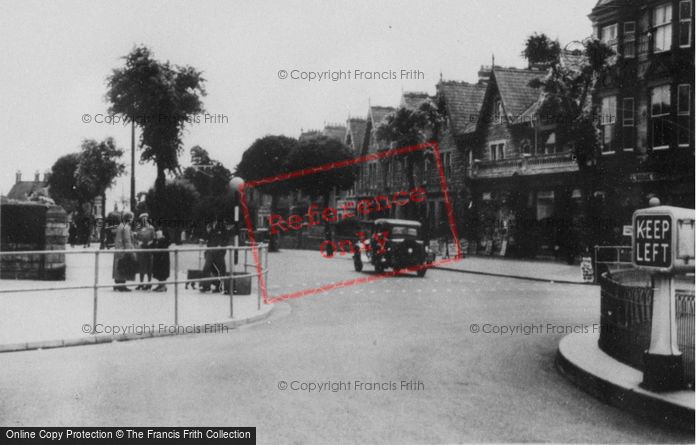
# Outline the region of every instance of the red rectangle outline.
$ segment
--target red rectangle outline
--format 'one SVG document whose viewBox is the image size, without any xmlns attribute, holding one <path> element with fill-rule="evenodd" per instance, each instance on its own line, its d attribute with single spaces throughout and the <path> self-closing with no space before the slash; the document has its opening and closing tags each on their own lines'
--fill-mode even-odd
<svg viewBox="0 0 700 445">
<path fill-rule="evenodd" d="M 281 301 L 298 298 L 353 285 L 373 282 L 385 278 L 397 275 L 406 271 L 414 271 L 439 265 L 460 261 L 462 254 L 454 219 L 454 214 L 447 189 L 447 183 L 439 154 L 438 144 L 434 142 L 425 142 L 417 145 L 392 149 L 370 154 L 343 161 L 330 163 L 314 167 L 243 183 L 238 190 L 247 230 L 249 244 L 252 248 L 252 254 L 258 278 L 258 284 L 264 304 L 271 304 Z M 263 274 L 246 196 L 246 190 L 262 185 L 298 177 L 353 165 L 369 161 L 382 159 L 428 148 L 432 150 L 438 172 L 441 190 L 447 214 L 448 223 L 456 250 L 456 258 L 447 258 L 428 264 L 410 267 L 405 269 L 367 276 L 285 294 L 278 296 L 268 297 L 266 283 Z"/>
</svg>

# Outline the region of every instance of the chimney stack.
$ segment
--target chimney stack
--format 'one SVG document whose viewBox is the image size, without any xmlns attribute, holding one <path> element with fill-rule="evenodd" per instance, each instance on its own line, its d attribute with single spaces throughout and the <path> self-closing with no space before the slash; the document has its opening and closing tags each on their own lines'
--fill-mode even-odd
<svg viewBox="0 0 700 445">
<path fill-rule="evenodd" d="M 35 173 L 35 177 L 34 182 L 40 182 L 40 174 L 39 170 L 36 170 Z"/>
<path fill-rule="evenodd" d="M 16 183 L 22 182 L 21 181 L 21 174 L 22 176 L 21 170 L 18 170 L 16 173 Z"/>
</svg>

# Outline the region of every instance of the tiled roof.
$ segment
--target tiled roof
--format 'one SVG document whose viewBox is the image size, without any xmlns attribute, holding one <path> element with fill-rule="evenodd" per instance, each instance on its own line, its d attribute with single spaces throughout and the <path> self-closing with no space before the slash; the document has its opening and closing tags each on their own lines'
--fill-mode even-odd
<svg viewBox="0 0 700 445">
<path fill-rule="evenodd" d="M 42 181 L 37 182 L 31 181 L 22 181 L 15 183 L 7 195 L 7 199 L 27 200 L 30 195 L 35 191 L 47 187 L 47 183 Z"/>
<path fill-rule="evenodd" d="M 401 102 L 400 106 L 410 109 L 416 109 L 424 102 L 430 98 L 429 94 L 424 92 L 404 92 L 402 95 Z"/>
<path fill-rule="evenodd" d="M 392 107 L 370 106 L 369 116 L 371 120 L 372 126 L 376 128 L 382 121 L 386 116 L 396 109 Z"/>
<path fill-rule="evenodd" d="M 540 89 L 529 86 L 530 81 L 536 78 L 541 78 L 546 74 L 542 71 L 510 68 L 505 68 L 495 67 L 493 71 L 506 115 L 512 120 L 518 118 L 534 104 L 540 98 Z"/>
<path fill-rule="evenodd" d="M 486 86 L 482 84 L 473 84 L 465 82 L 455 81 L 440 81 L 437 86 L 438 93 L 444 100 L 447 112 L 449 116 L 453 133 L 457 134 L 464 133 L 470 123 L 474 123 L 478 118 L 481 108 L 486 90 Z"/>
<path fill-rule="evenodd" d="M 345 141 L 346 127 L 342 125 L 326 125 L 322 132 L 323 135 L 337 140 L 344 143 Z"/>
<path fill-rule="evenodd" d="M 366 127 L 366 119 L 362 118 L 349 118 L 347 121 L 347 130 L 346 134 L 350 137 L 350 148 L 357 151 L 361 150 L 365 133 Z"/>
</svg>

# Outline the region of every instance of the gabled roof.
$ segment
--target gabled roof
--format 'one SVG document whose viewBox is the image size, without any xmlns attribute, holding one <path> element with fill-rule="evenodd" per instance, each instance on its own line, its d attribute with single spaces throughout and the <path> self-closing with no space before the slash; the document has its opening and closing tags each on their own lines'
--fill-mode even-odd
<svg viewBox="0 0 700 445">
<path fill-rule="evenodd" d="M 475 123 L 478 119 L 486 90 L 486 85 L 455 81 L 440 81 L 437 85 L 437 92 L 443 99 L 452 127 L 453 134 L 465 133 L 470 123 Z"/>
<path fill-rule="evenodd" d="M 24 200 L 28 200 L 32 193 L 40 189 L 46 188 L 49 185 L 45 182 L 41 181 L 36 182 L 34 181 L 20 181 L 15 183 L 7 195 L 7 199 Z"/>
<path fill-rule="evenodd" d="M 533 79 L 545 77 L 545 71 L 510 68 L 493 67 L 493 76 L 499 91 L 505 113 L 511 122 L 521 117 L 540 97 L 540 89 L 529 86 L 529 84 Z"/>
<path fill-rule="evenodd" d="M 353 150 L 360 151 L 363 143 L 367 120 L 363 118 L 349 118 L 347 121 L 346 142 L 348 137 L 350 138 L 350 146 Z"/>
<path fill-rule="evenodd" d="M 346 127 L 342 125 L 326 125 L 322 132 L 323 135 L 337 140 L 343 143 L 345 142 Z"/>
<path fill-rule="evenodd" d="M 429 93 L 424 92 L 405 92 L 402 94 L 400 106 L 409 109 L 416 109 L 424 102 L 430 99 Z"/>
<path fill-rule="evenodd" d="M 371 125 L 376 128 L 388 114 L 392 113 L 396 109 L 393 107 L 371 106 L 369 112 L 369 117 Z"/>
</svg>

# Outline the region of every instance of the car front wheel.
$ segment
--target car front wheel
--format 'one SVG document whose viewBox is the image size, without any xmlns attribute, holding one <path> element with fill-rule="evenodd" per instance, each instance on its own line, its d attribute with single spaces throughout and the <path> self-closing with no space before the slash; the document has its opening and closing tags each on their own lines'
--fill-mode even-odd
<svg viewBox="0 0 700 445">
<path fill-rule="evenodd" d="M 354 258 L 353 258 L 355 271 L 360 272 L 361 272 L 363 268 L 363 264 L 360 256 L 359 255 L 355 255 Z"/>
</svg>

